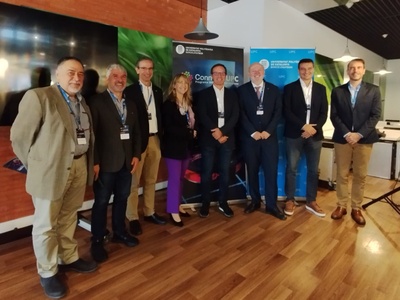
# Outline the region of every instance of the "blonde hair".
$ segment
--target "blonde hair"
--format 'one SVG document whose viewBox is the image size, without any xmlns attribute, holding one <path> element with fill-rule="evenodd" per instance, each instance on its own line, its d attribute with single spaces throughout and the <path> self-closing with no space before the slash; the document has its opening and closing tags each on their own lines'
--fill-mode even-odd
<svg viewBox="0 0 400 300">
<path fill-rule="evenodd" d="M 180 73 L 174 76 L 170 83 L 167 94 L 167 99 L 168 99 L 173 102 L 177 102 L 177 98 L 175 89 L 174 87 L 177 82 L 180 78 L 184 78 L 188 85 L 188 89 L 183 96 L 183 105 L 188 107 L 191 106 L 192 102 L 192 98 L 190 81 L 188 77 L 184 74 Z"/>
</svg>

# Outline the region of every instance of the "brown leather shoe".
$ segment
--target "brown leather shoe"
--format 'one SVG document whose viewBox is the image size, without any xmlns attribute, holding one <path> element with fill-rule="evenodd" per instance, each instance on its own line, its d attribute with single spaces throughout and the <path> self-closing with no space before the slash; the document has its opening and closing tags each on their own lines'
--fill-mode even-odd
<svg viewBox="0 0 400 300">
<path fill-rule="evenodd" d="M 354 221 L 359 225 L 365 225 L 366 223 L 366 222 L 361 212 L 361 210 L 357 209 L 352 209 L 351 216 Z"/>
<path fill-rule="evenodd" d="M 345 208 L 338 206 L 332 214 L 331 213 L 331 218 L 335 220 L 342 219 L 340 218 L 344 217 L 342 216 L 347 214 L 347 212 L 346 208 Z"/>
</svg>

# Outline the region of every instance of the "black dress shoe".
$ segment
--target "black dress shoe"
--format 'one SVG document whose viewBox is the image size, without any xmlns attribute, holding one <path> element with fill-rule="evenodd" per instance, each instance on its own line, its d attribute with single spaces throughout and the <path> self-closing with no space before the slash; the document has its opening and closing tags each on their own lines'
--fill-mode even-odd
<svg viewBox="0 0 400 300">
<path fill-rule="evenodd" d="M 259 209 L 261 206 L 261 204 L 259 202 L 257 203 L 250 202 L 252 203 L 248 204 L 244 211 L 245 214 L 248 214 L 254 212 L 254 211 Z"/>
<path fill-rule="evenodd" d="M 269 214 L 270 214 L 277 218 L 281 220 L 286 220 L 287 218 L 285 214 L 276 206 L 272 207 L 267 207 L 266 209 L 266 213 Z"/>
<path fill-rule="evenodd" d="M 204 204 L 203 202 L 202 206 L 198 212 L 199 217 L 204 218 L 208 217 L 209 215 L 209 210 L 210 204 L 208 203 Z"/>
<path fill-rule="evenodd" d="M 153 214 L 149 216 L 145 216 L 144 219 L 144 220 L 158 225 L 162 225 L 166 224 L 166 220 L 164 218 L 160 216 L 155 213 L 153 213 Z"/>
<path fill-rule="evenodd" d="M 133 221 L 129 221 L 129 225 L 131 234 L 136 235 L 140 235 L 142 234 L 142 230 L 141 225 L 139 221 L 140 220 L 131 220 Z"/>
<path fill-rule="evenodd" d="M 92 261 L 86 261 L 80 258 L 74 262 L 69 264 L 61 265 L 60 268 L 66 271 L 74 271 L 80 273 L 88 273 L 92 272 L 96 270 L 98 266 L 96 262 Z"/>
<path fill-rule="evenodd" d="M 92 242 L 90 250 L 92 257 L 96 262 L 103 262 L 107 260 L 108 259 L 108 255 L 107 252 L 104 247 L 103 242 L 102 240 L 95 240 L 97 241 L 92 241 Z"/>
<path fill-rule="evenodd" d="M 178 221 L 180 222 L 174 220 L 174 217 L 173 219 L 172 214 L 170 214 L 170 219 L 172 223 L 174 226 L 183 227 L 184 225 L 182 221 Z"/>
<path fill-rule="evenodd" d="M 179 212 L 180 217 L 191 217 L 191 215 L 187 212 Z"/>
<path fill-rule="evenodd" d="M 114 233 L 112 240 L 113 242 L 118 243 L 124 243 L 126 246 L 131 247 L 137 246 L 139 244 L 139 240 L 136 238 L 132 236 L 127 233 L 123 234 L 118 234 Z"/>
<path fill-rule="evenodd" d="M 67 289 L 64 283 L 58 278 L 57 274 L 53 275 L 53 276 L 46 278 L 41 277 L 40 280 L 41 285 L 44 289 L 45 294 L 50 298 L 57 299 L 63 297 L 66 293 Z"/>
</svg>

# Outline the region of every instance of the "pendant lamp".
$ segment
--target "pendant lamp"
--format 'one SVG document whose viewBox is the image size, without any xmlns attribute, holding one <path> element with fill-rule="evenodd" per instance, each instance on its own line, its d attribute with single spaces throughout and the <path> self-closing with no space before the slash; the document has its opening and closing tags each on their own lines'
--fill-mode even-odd
<svg viewBox="0 0 400 300">
<path fill-rule="evenodd" d="M 348 45 L 348 39 L 347 39 L 345 52 L 344 53 L 341 57 L 333 59 L 335 60 L 333 61 L 344 62 L 348 62 L 358 57 L 353 57 L 350 53 Z"/>
<path fill-rule="evenodd" d="M 375 74 L 384 75 L 392 73 L 392 71 L 388 71 L 385 66 L 385 61 L 383 58 L 383 64 L 382 62 L 383 67 L 378 71 L 373 73 Z"/>
<path fill-rule="evenodd" d="M 205 26 L 202 17 L 202 1 L 204 0 L 199 0 L 201 1 L 200 10 L 200 19 L 198 24 L 195 29 L 191 32 L 185 34 L 184 36 L 186 39 L 195 40 L 208 40 L 216 38 L 220 35 L 210 32 Z"/>
</svg>

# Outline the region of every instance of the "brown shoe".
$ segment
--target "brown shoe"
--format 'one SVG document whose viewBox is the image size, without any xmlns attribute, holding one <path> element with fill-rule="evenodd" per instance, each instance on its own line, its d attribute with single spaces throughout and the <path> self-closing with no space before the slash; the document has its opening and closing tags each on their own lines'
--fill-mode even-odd
<svg viewBox="0 0 400 300">
<path fill-rule="evenodd" d="M 354 221 L 359 225 L 365 225 L 366 223 L 366 222 L 361 212 L 361 210 L 357 209 L 352 209 L 351 216 Z"/>
<path fill-rule="evenodd" d="M 347 212 L 346 208 L 345 208 L 338 206 L 332 214 L 331 213 L 331 218 L 335 220 L 342 219 L 340 218 L 344 217 L 342 216 L 347 214 Z"/>
<path fill-rule="evenodd" d="M 311 201 L 313 202 L 307 203 L 305 207 L 307 211 L 309 211 L 319 217 L 325 217 L 326 215 L 324 211 L 319 207 L 316 201 Z"/>
<path fill-rule="evenodd" d="M 287 200 L 285 204 L 284 213 L 287 215 L 291 216 L 295 213 L 294 212 L 296 206 L 293 200 Z"/>
</svg>

